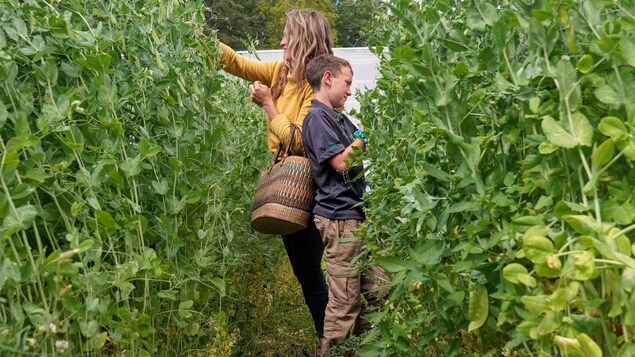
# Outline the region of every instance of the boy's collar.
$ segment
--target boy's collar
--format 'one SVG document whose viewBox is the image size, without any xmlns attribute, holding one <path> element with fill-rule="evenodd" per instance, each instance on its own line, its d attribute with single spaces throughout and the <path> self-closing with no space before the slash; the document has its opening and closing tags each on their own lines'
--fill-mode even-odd
<svg viewBox="0 0 635 357">
<path fill-rule="evenodd" d="M 312 98 L 312 105 L 321 107 L 326 110 L 333 111 L 337 113 L 343 113 L 344 109 L 343 107 L 336 108 L 334 109 L 330 107 L 318 99 L 314 98 L 313 100 Z"/>
</svg>

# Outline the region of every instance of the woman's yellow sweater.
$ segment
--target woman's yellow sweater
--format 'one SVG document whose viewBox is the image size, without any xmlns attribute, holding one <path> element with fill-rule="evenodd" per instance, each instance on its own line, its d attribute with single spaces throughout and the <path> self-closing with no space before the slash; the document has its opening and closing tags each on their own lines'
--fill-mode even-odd
<svg viewBox="0 0 635 357">
<path fill-rule="evenodd" d="M 301 131 L 303 121 L 311 105 L 311 101 L 314 96 L 310 86 L 305 80 L 300 84 L 302 88 L 298 92 L 295 80 L 289 75 L 281 96 L 275 100 L 275 107 L 279 113 L 267 123 L 268 135 L 268 145 L 272 153 L 276 151 L 281 142 L 285 146 L 288 139 L 291 123 L 294 123 Z M 275 85 L 279 78 L 281 70 L 285 64 L 283 60 L 271 62 L 260 61 L 247 58 L 238 54 L 227 45 L 220 43 L 222 53 L 220 59 L 224 70 L 231 74 L 252 82 L 259 81 L 271 88 Z M 301 149 L 298 141 L 293 142 L 292 153 L 300 153 Z"/>
</svg>

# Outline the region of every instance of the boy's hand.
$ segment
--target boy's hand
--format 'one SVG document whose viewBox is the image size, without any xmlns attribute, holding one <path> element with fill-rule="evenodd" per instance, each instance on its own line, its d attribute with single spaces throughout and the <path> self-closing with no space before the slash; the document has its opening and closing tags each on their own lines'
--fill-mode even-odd
<svg viewBox="0 0 635 357">
<path fill-rule="evenodd" d="M 366 146 L 368 145 L 368 139 L 365 134 L 360 130 L 362 129 L 357 129 L 352 135 L 354 139 L 361 139 L 363 142 L 365 147 Z"/>
</svg>

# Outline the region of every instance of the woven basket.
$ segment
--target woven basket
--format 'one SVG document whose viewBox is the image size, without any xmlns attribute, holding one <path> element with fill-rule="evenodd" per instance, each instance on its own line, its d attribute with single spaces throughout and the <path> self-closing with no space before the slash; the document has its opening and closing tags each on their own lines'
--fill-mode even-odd
<svg viewBox="0 0 635 357">
<path fill-rule="evenodd" d="M 260 176 L 260 180 L 256 190 L 251 217 L 251 226 L 257 231 L 264 233 L 286 235 L 291 234 L 306 228 L 314 203 L 314 188 L 312 172 L 308 158 L 301 156 L 288 156 L 296 126 L 292 125 L 286 147 L 282 159 L 276 163 L 282 150 L 279 148 L 270 167 Z"/>
</svg>

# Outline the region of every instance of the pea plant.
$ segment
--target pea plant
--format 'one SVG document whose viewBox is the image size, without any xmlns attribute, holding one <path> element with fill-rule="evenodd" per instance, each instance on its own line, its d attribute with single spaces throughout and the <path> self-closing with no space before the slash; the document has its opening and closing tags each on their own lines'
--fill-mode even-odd
<svg viewBox="0 0 635 357">
<path fill-rule="evenodd" d="M 0 355 L 172 355 L 202 351 L 227 356 L 237 337 L 228 325 L 237 290 L 226 280 L 229 271 L 240 259 L 230 248 L 234 239 L 251 235 L 245 220 L 253 181 L 235 179 L 257 177 L 256 151 L 266 146 L 257 134 L 264 128 L 224 99 L 236 94 L 237 89 L 220 75 L 216 40 L 197 40 L 187 21 L 203 24 L 201 4 L 176 1 L 79 1 L 6 0 L 0 4 Z"/>
<path fill-rule="evenodd" d="M 635 234 L 635 191 L 635 98 L 635 3 L 631 0 L 507 0 L 433 0 L 418 2 L 394 0 L 384 28 L 377 30 L 372 49 L 382 58 L 377 88 L 362 98 L 361 120 L 371 139 L 367 223 L 362 232 L 373 260 L 392 274 L 391 293 L 382 310 L 370 317 L 376 326 L 361 355 L 596 356 L 631 356 L 635 354 Z"/>
</svg>

